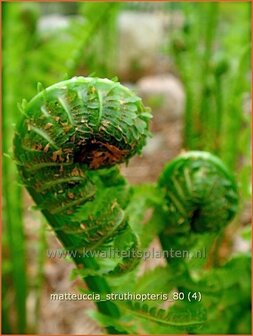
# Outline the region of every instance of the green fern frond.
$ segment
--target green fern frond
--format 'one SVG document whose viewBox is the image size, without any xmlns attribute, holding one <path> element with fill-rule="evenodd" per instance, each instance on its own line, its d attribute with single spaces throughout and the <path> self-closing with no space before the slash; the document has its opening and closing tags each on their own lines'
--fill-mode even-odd
<svg viewBox="0 0 253 336">
<path fill-rule="evenodd" d="M 203 324 L 206 320 L 206 313 L 204 309 L 199 309 L 195 311 L 191 309 L 191 305 L 189 305 L 187 310 L 185 306 L 180 309 L 168 309 L 167 311 L 156 307 L 152 307 L 144 303 L 136 302 L 131 302 L 129 301 L 126 305 L 127 309 L 131 311 L 131 313 L 141 318 L 161 324 L 171 326 L 183 328 L 187 327 L 191 327 L 196 325 Z"/>
</svg>

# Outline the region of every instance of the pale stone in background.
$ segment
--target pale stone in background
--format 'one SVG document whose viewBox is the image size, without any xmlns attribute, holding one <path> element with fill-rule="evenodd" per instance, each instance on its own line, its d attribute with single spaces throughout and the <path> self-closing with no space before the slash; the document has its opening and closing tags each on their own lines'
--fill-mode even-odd
<svg viewBox="0 0 253 336">
<path fill-rule="evenodd" d="M 164 45 L 167 38 L 166 27 L 168 26 L 169 16 L 163 13 L 155 12 L 156 13 L 129 11 L 122 11 L 118 18 L 118 36 L 119 42 L 117 50 L 118 58 L 117 62 L 118 66 L 117 67 L 120 74 L 124 79 L 128 72 L 133 73 L 135 72 L 140 73 L 151 73 L 156 68 L 156 64 L 160 64 L 162 51 L 162 46 Z M 168 67 L 168 60 L 163 59 L 164 67 Z"/>
<path fill-rule="evenodd" d="M 160 75 L 144 77 L 137 82 L 137 86 L 136 90 L 138 95 L 142 97 L 145 104 L 151 107 L 153 114 L 154 118 L 159 122 L 173 121 L 182 118 L 184 112 L 185 102 L 185 93 L 182 85 L 178 78 L 170 74 Z"/>
</svg>

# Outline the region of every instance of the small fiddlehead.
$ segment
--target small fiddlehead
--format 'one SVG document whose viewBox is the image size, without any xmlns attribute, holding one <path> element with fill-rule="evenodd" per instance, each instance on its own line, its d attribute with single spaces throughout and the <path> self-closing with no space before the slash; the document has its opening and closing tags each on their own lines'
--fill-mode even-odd
<svg viewBox="0 0 253 336">
<path fill-rule="evenodd" d="M 210 153 L 197 151 L 193 151 L 179 156 L 167 165 L 161 175 L 159 182 L 160 188 L 164 191 L 164 195 L 166 202 L 166 208 L 165 213 L 167 217 L 168 226 L 176 228 L 177 232 L 185 233 L 190 232 L 201 233 L 218 231 L 226 226 L 233 218 L 237 212 L 238 204 L 238 193 L 235 181 L 233 177 L 220 159 Z"/>
<path fill-rule="evenodd" d="M 18 168 L 23 182 L 39 208 L 43 213 L 59 239 L 67 250 L 74 250 L 79 253 L 74 259 L 79 268 L 88 267 L 98 270 L 99 265 L 90 258 L 82 257 L 82 250 L 103 250 L 111 246 L 117 237 L 124 234 L 129 236 L 128 242 L 122 248 L 130 252 L 138 247 L 138 240 L 130 226 L 124 211 L 131 191 L 124 178 L 120 176 L 119 171 L 115 165 L 127 161 L 134 155 L 140 152 L 149 134 L 148 123 L 150 116 L 148 109 L 144 107 L 140 99 L 127 88 L 118 83 L 107 79 L 75 77 L 71 79 L 55 84 L 37 94 L 22 110 L 24 116 L 17 127 L 14 142 L 14 153 Z M 125 257 L 112 269 L 106 271 L 112 274 L 119 273 L 131 269 L 137 262 L 130 257 Z M 108 290 L 101 277 L 86 279 L 91 289 L 103 292 Z"/>
</svg>

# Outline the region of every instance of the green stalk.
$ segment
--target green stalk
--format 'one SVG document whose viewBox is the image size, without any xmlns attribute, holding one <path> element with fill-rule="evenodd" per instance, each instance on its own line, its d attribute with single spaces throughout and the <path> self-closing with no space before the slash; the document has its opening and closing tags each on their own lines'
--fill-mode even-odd
<svg viewBox="0 0 253 336">
<path fill-rule="evenodd" d="M 220 76 L 215 76 L 216 86 L 216 91 L 215 95 L 216 103 L 216 120 L 215 125 L 214 140 L 215 138 L 214 147 L 214 153 L 218 155 L 220 154 L 221 146 L 222 127 L 223 123 L 223 94 L 222 89 L 223 91 L 222 84 L 222 77 Z"/>
<path fill-rule="evenodd" d="M 210 63 L 212 56 L 212 49 L 215 36 L 218 19 L 218 3 L 209 3 L 206 11 L 205 12 L 206 23 L 205 24 L 206 32 L 205 30 L 204 51 L 203 60 L 201 68 L 201 88 L 200 107 L 199 116 L 200 126 L 199 133 L 201 145 L 201 149 L 206 149 L 207 141 L 206 135 L 210 134 L 213 131 L 206 132 L 207 126 L 212 118 L 212 112 L 214 112 L 210 110 L 210 100 L 211 96 L 208 92 L 208 79 L 211 74 Z M 202 20 L 202 17 L 199 18 Z"/>
<path fill-rule="evenodd" d="M 98 270 L 98 266 L 94 258 L 85 256 L 79 251 L 80 247 L 77 248 L 73 247 L 73 241 L 68 234 L 64 232 L 56 229 L 62 226 L 62 223 L 66 220 L 65 216 L 57 215 L 59 216 L 52 215 L 48 210 L 42 210 L 43 214 L 53 229 L 55 229 L 55 233 L 62 244 L 67 251 L 73 251 L 72 258 L 79 269 L 80 268 L 87 268 L 95 270 Z M 100 294 L 106 294 L 112 292 L 107 282 L 104 277 L 98 276 L 89 276 L 84 278 L 84 280 L 90 290 Z M 121 316 L 118 308 L 113 302 L 109 301 L 97 301 L 96 305 L 99 311 L 104 314 L 112 317 L 117 319 Z M 26 187 L 34 200 L 36 204 L 41 204 L 44 200 L 44 196 L 35 192 L 34 193 L 34 189 Z M 116 329 L 112 327 L 108 327 L 107 329 L 110 334 L 120 334 Z M 127 332 L 124 333 L 127 334 Z"/>
<path fill-rule="evenodd" d="M 194 129 L 193 124 L 194 126 L 193 107 L 193 101 L 191 89 L 187 84 L 185 87 L 186 93 L 186 105 L 185 109 L 184 128 L 184 142 L 183 140 L 184 148 L 187 150 L 193 149 L 195 147 L 194 144 Z"/>
<path fill-rule="evenodd" d="M 249 69 L 250 56 L 251 50 L 251 46 L 247 45 L 242 52 L 239 62 L 238 62 L 235 75 L 234 86 L 231 90 L 232 91 L 230 103 L 228 105 L 228 112 L 230 117 L 227 121 L 226 128 L 226 136 L 223 140 L 223 146 L 222 157 L 226 163 L 231 169 L 236 170 L 238 163 L 238 158 L 240 154 L 240 141 L 238 141 L 238 137 L 242 129 L 242 124 L 244 119 L 243 102 L 243 98 L 244 88 L 248 85 L 245 74 Z M 237 139 L 237 141 L 234 140 Z"/>
<path fill-rule="evenodd" d="M 185 63 L 184 58 L 185 56 L 181 50 L 179 50 L 175 45 L 171 52 L 173 53 L 173 54 L 177 68 L 180 74 L 181 79 L 184 86 L 186 97 L 184 114 L 184 118 L 183 141 L 183 147 L 187 149 L 191 149 L 192 145 L 193 137 L 193 99 L 191 82 L 189 76 L 187 67 Z M 184 51 L 185 54 L 188 51 Z"/>
<path fill-rule="evenodd" d="M 27 286 L 25 244 L 22 216 L 22 188 L 17 184 L 18 176 L 15 164 L 9 157 L 3 156 L 3 187 L 4 211 L 3 216 L 4 222 L 3 226 L 4 230 L 3 234 L 7 235 L 10 257 L 14 297 L 14 307 L 9 307 L 17 317 L 17 327 L 18 333 L 26 334 L 26 306 Z M 7 154 L 11 155 L 12 142 L 14 133 L 13 124 L 18 118 L 17 102 L 22 86 L 17 77 L 22 78 L 23 70 L 24 55 L 29 37 L 25 31 L 24 23 L 21 21 L 19 5 L 12 3 L 4 3 L 2 7 L 3 31 L 4 40 L 3 41 L 3 53 L 4 57 L 3 68 L 3 130 L 5 135 L 3 138 L 3 152 Z M 7 293 L 13 289 L 8 285 Z M 3 282 L 6 282 L 5 276 L 3 273 Z M 10 311 L 4 313 L 10 316 Z M 6 292 L 3 292 L 4 297 Z"/>
<path fill-rule="evenodd" d="M 197 137 L 199 126 L 198 102 L 196 92 L 200 89 L 198 89 L 199 55 L 199 35 L 197 23 L 198 23 L 198 11 L 196 14 L 196 8 L 185 2 L 182 6 L 185 18 L 185 22 L 183 27 L 179 34 L 176 32 L 173 44 L 172 52 L 177 69 L 179 73 L 185 89 L 186 97 L 184 116 L 183 143 L 183 147 L 188 150 L 195 149 L 198 147 L 199 143 Z"/>
<path fill-rule="evenodd" d="M 98 276 L 89 276 L 83 279 L 90 290 L 100 294 L 106 294 L 112 292 L 107 282 L 104 277 Z M 113 302 L 109 301 L 97 301 L 96 305 L 99 311 L 104 314 L 110 316 L 114 318 L 119 318 L 121 315 L 119 310 L 117 306 Z M 75 251 L 73 259 L 77 266 L 78 267 L 82 266 L 86 268 L 97 270 L 98 266 L 95 260 L 91 257 L 87 258 L 77 251 L 79 250 L 74 250 Z M 63 233 L 59 231 L 56 231 L 56 235 L 63 245 L 67 251 L 69 250 L 73 250 L 73 244 L 69 239 L 68 235 Z M 59 227 L 61 224 L 61 220 L 60 215 L 57 219 L 56 216 L 52 216 L 48 211 L 42 211 L 44 215 L 52 227 Z M 122 334 L 112 327 L 107 327 L 107 331 L 111 334 Z M 40 201 L 33 191 L 29 189 L 29 191 L 36 202 Z M 124 333 L 127 334 L 127 332 Z"/>
</svg>

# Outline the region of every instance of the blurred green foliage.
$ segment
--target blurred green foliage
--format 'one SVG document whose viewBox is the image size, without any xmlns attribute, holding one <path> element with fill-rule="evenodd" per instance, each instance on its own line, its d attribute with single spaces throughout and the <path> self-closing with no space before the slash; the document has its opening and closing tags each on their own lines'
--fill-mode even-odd
<svg viewBox="0 0 253 336">
<path fill-rule="evenodd" d="M 249 3 L 232 3 L 228 4 L 216 3 L 195 4 L 191 3 L 181 3 L 180 8 L 184 16 L 184 21 L 181 29 L 171 29 L 169 34 L 168 53 L 173 56 L 173 60 L 177 71 L 183 82 L 186 92 L 186 104 L 184 130 L 184 148 L 205 150 L 213 152 L 222 158 L 230 169 L 240 176 L 242 202 L 250 198 L 250 144 L 251 124 L 249 106 L 250 102 L 251 88 L 250 74 L 251 70 L 251 7 Z M 248 101 L 248 108 L 244 103 Z"/>
</svg>

